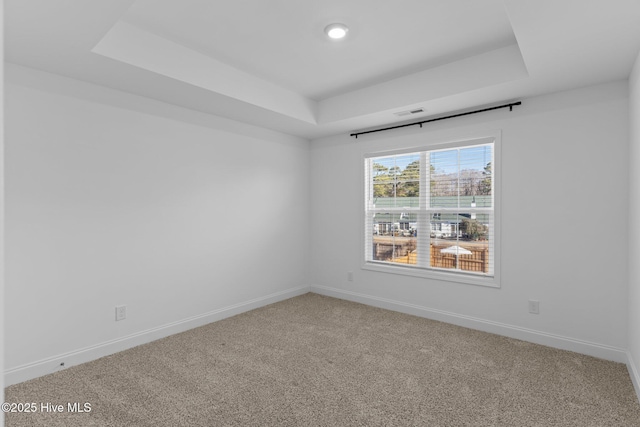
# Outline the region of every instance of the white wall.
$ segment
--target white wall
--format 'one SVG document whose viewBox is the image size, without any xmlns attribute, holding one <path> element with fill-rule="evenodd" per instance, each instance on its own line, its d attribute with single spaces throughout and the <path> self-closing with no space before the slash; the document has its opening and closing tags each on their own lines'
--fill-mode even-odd
<svg viewBox="0 0 640 427">
<path fill-rule="evenodd" d="M 146 99 L 13 65 L 7 67 L 6 102 L 6 321 L 8 326 L 5 337 L 8 383 L 52 371 L 64 361 L 67 366 L 307 290 L 309 227 L 309 141 L 198 113 Z M 115 322 L 116 305 L 127 305 L 127 320 Z"/>
<path fill-rule="evenodd" d="M 640 345 L 640 227 L 638 220 L 640 216 L 640 91 L 640 52 L 629 79 L 630 107 L 630 144 L 629 167 L 630 171 L 629 214 L 629 264 L 628 329 L 628 347 L 630 354 L 630 371 L 638 395 L 640 396 Z"/>
<path fill-rule="evenodd" d="M 639 228 L 633 221 L 640 209 L 638 190 L 640 69 L 637 62 L 629 90 L 624 81 L 524 100 L 513 112 L 499 111 L 353 139 L 345 135 L 317 140 L 311 143 L 297 138 L 17 66 L 7 66 L 6 103 L 6 212 L 5 361 L 10 383 L 55 370 L 62 360 L 67 366 L 305 290 L 309 261 L 313 290 L 617 360 L 629 347 L 635 366 L 640 366 L 639 268 L 624 255 L 628 243 L 631 260 L 637 259 Z M 488 130 L 501 130 L 503 167 L 502 244 L 502 289 L 494 289 L 361 270 L 362 214 L 362 157 L 365 152 L 412 146 Z M 115 323 L 114 306 L 126 303 L 128 319 Z M 527 313 L 527 299 L 541 300 L 541 315 Z M 354 282 L 347 282 L 347 271 L 355 271 Z"/>
<path fill-rule="evenodd" d="M 311 282 L 315 291 L 425 316 L 620 361 L 626 361 L 627 333 L 627 281 L 628 107 L 627 83 L 623 81 L 523 100 L 523 105 L 511 111 L 502 110 L 415 127 L 352 138 L 346 135 L 312 141 L 311 152 L 312 223 Z M 489 130 L 501 130 L 502 137 L 502 288 L 498 289 L 361 270 L 362 263 L 363 153 L 423 145 L 429 141 L 437 141 Z M 540 300 L 540 315 L 528 314 L 528 299 Z M 354 282 L 347 281 L 347 271 L 354 271 Z"/>
</svg>

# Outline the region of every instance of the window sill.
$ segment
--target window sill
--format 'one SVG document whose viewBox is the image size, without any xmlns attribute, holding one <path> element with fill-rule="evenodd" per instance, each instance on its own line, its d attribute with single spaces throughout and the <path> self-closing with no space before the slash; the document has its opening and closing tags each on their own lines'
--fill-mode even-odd
<svg viewBox="0 0 640 427">
<path fill-rule="evenodd" d="M 459 283 L 496 288 L 500 288 L 500 282 L 497 276 L 482 276 L 436 269 L 428 269 L 417 267 L 412 267 L 396 265 L 382 262 L 375 262 L 369 261 L 362 264 L 362 269 L 392 274 L 404 275 L 429 279 L 447 281 Z"/>
</svg>

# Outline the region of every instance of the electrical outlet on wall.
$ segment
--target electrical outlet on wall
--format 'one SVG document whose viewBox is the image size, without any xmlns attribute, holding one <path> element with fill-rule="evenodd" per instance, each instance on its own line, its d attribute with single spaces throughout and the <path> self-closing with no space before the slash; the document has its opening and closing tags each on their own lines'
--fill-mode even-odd
<svg viewBox="0 0 640 427">
<path fill-rule="evenodd" d="M 529 309 L 529 313 L 534 314 L 539 314 L 539 306 L 540 302 L 536 300 L 529 300 L 528 305 Z"/>
<path fill-rule="evenodd" d="M 354 280 L 353 277 L 353 272 L 351 271 L 350 270 L 347 274 L 347 279 L 348 281 L 352 281 Z"/>
<path fill-rule="evenodd" d="M 116 318 L 115 320 L 117 321 L 126 319 L 126 306 L 122 305 L 124 306 L 116 306 Z"/>
</svg>

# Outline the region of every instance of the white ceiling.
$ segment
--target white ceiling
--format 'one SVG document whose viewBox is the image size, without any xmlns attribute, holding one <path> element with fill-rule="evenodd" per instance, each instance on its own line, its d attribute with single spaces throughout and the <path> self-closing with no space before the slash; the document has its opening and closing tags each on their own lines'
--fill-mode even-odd
<svg viewBox="0 0 640 427">
<path fill-rule="evenodd" d="M 319 1 L 293 1 L 283 0 L 261 1 L 241 0 L 214 2 L 205 0 L 184 2 L 173 1 L 137 0 L 123 17 L 124 21 L 221 61 L 314 100 L 318 100 L 367 86 L 378 81 L 402 76 L 441 63 L 515 43 L 515 38 L 501 0 L 458 2 L 458 7 L 452 9 L 450 0 L 391 2 L 387 0 Z M 333 42 L 325 37 L 323 30 L 326 25 L 335 22 L 346 22 L 350 28 L 349 39 L 342 42 Z"/>
<path fill-rule="evenodd" d="M 387 125 L 407 119 L 392 113 L 422 106 L 426 111 L 414 119 L 627 77 L 640 47 L 640 0 L 326 0 L 118 0 L 98 1 L 76 0 L 5 0 L 5 53 L 7 61 L 110 87 L 189 108 L 308 138 Z M 341 42 L 326 40 L 322 28 L 333 22 L 343 22 L 351 28 L 347 38 Z"/>
</svg>

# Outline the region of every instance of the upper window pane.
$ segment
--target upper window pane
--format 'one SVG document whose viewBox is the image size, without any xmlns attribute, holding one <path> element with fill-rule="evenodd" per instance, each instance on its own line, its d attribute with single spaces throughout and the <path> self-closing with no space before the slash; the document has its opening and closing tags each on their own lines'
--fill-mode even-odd
<svg viewBox="0 0 640 427">
<path fill-rule="evenodd" d="M 492 162 L 493 154 L 491 145 L 481 145 L 465 148 L 430 152 L 430 207 L 435 208 L 453 208 L 492 207 Z"/>
<path fill-rule="evenodd" d="M 419 207 L 420 162 L 420 157 L 418 153 L 413 153 L 372 159 L 373 204 L 375 208 L 386 208 Z"/>
<path fill-rule="evenodd" d="M 492 146 L 488 145 L 483 145 L 459 149 L 460 169 L 460 207 L 492 207 Z"/>
</svg>

